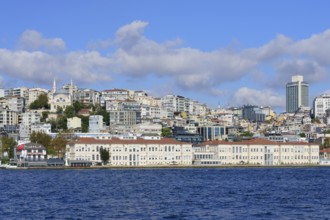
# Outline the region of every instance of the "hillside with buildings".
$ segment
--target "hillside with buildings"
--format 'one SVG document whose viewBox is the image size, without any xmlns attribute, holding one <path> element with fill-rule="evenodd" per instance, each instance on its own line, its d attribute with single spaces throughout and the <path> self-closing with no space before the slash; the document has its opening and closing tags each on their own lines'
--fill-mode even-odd
<svg viewBox="0 0 330 220">
<path fill-rule="evenodd" d="M 102 163 L 100 149 L 106 149 L 109 155 L 107 164 L 111 166 L 147 166 L 180 165 L 240 165 L 244 164 L 263 165 L 288 165 L 297 164 L 301 165 L 316 164 L 327 160 L 327 149 L 330 145 L 330 95 L 326 94 L 319 97 L 315 97 L 311 109 L 309 103 L 309 84 L 303 81 L 303 76 L 293 76 L 291 82 L 286 83 L 286 112 L 278 114 L 269 106 L 245 105 L 213 109 L 195 100 L 175 94 L 168 94 L 162 97 L 153 97 L 143 91 L 116 88 L 100 91 L 87 88 L 80 88 L 72 82 L 58 88 L 54 79 L 52 91 L 42 88 L 0 88 L 0 105 L 1 157 L 4 161 L 9 159 L 27 165 L 26 161 L 32 161 L 31 166 L 37 161 L 42 161 L 44 166 L 46 160 L 51 158 L 64 161 L 69 166 L 87 166 Z M 41 133 L 47 135 L 54 141 L 41 145 L 33 145 L 31 140 L 38 141 L 35 136 Z M 16 147 L 22 145 L 26 146 L 25 151 Z M 59 142 L 59 138 L 65 139 L 65 144 Z M 10 145 L 8 139 L 14 140 Z"/>
</svg>

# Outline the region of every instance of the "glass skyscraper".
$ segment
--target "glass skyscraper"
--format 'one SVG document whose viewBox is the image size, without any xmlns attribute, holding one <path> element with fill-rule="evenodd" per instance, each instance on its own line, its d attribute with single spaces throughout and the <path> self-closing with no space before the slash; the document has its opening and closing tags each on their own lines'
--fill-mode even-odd
<svg viewBox="0 0 330 220">
<path fill-rule="evenodd" d="M 294 75 L 296 76 L 292 76 L 292 82 L 287 83 L 286 86 L 286 112 L 289 113 L 293 113 L 300 107 L 309 107 L 309 84 L 305 82 L 303 82 L 303 76 L 299 75 Z"/>
</svg>

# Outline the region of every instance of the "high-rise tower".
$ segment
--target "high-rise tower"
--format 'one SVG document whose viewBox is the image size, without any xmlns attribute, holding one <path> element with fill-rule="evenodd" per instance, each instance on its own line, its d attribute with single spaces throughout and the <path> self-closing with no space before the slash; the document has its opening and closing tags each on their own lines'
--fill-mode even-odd
<svg viewBox="0 0 330 220">
<path fill-rule="evenodd" d="M 298 108 L 303 106 L 305 107 L 309 107 L 309 84 L 303 81 L 303 76 L 299 75 L 294 75 L 296 76 L 292 76 L 292 81 L 286 84 L 286 112 L 290 113 L 294 113 Z"/>
</svg>

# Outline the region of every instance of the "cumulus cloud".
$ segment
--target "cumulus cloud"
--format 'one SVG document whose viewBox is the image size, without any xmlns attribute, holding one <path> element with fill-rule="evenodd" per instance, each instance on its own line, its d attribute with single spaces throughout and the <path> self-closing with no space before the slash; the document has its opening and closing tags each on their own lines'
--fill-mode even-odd
<svg viewBox="0 0 330 220">
<path fill-rule="evenodd" d="M 235 106 L 240 106 L 246 104 L 267 106 L 271 106 L 275 108 L 278 107 L 284 107 L 285 105 L 285 98 L 273 92 L 272 90 L 268 89 L 258 90 L 245 87 L 242 87 L 236 92 L 235 93 L 230 100 L 229 104 Z"/>
<path fill-rule="evenodd" d="M 316 61 L 321 65 L 330 65 L 330 59 L 329 55 L 330 47 L 330 30 L 327 30 L 321 33 L 312 35 L 310 38 L 300 40 L 293 44 L 290 48 L 290 52 L 295 55 L 298 56 L 306 56 L 306 58 L 312 59 Z"/>
<path fill-rule="evenodd" d="M 58 77 L 71 78 L 78 83 L 96 82 L 101 81 L 108 82 L 117 77 L 123 76 L 138 79 L 151 74 L 157 76 L 165 76 L 173 79 L 173 84 L 183 89 L 197 91 L 216 96 L 223 93 L 221 85 L 239 81 L 244 77 L 256 78 L 254 83 L 259 85 L 284 88 L 285 84 L 293 74 L 303 74 L 307 82 L 314 83 L 322 81 L 329 77 L 330 58 L 327 53 L 330 49 L 330 29 L 309 38 L 295 41 L 281 34 L 277 35 L 274 39 L 259 47 L 233 50 L 219 48 L 212 51 L 203 51 L 199 49 L 182 46 L 182 40 L 178 39 L 164 42 L 157 42 L 144 36 L 144 31 L 149 22 L 141 21 L 135 21 L 131 23 L 123 26 L 116 31 L 113 39 L 102 40 L 90 45 L 89 50 L 83 51 L 63 51 L 65 47 L 65 42 L 61 38 L 47 39 L 39 32 L 32 30 L 28 30 L 23 33 L 19 41 L 19 50 L 0 49 L 0 72 L 21 79 L 42 82 L 49 82 L 49 78 Z M 254 90 L 244 87 L 235 93 L 234 99 L 244 102 L 248 101 L 252 104 L 257 104 L 255 100 L 260 101 L 264 105 L 275 103 L 283 103 L 283 99 L 273 94 L 272 90 Z M 110 46 L 114 48 L 105 55 L 96 50 L 100 48 L 104 49 Z M 262 68 L 273 71 L 272 77 Z M 62 50 L 62 53 L 51 53 L 55 50 Z M 248 96 L 243 94 L 250 94 L 253 99 Z"/>
<path fill-rule="evenodd" d="M 28 80 L 40 83 L 49 83 L 50 80 L 56 76 L 56 78 L 70 78 L 78 82 L 87 83 L 91 83 L 99 81 L 110 81 L 111 77 L 107 74 L 109 66 L 110 60 L 101 56 L 98 52 L 73 52 L 62 55 L 54 55 L 39 51 L 35 51 L 31 52 L 27 51 L 13 51 L 5 49 L 0 49 L 0 71 L 18 79 L 24 80 Z"/>
<path fill-rule="evenodd" d="M 256 48 L 252 48 L 246 49 L 244 50 L 244 54 L 247 56 L 254 57 L 259 61 L 270 61 L 279 57 L 284 56 L 282 55 L 287 54 L 288 48 L 292 42 L 292 40 L 287 37 L 283 35 L 278 35 L 275 39 L 260 47 Z"/>
<path fill-rule="evenodd" d="M 118 30 L 116 34 L 116 40 L 118 48 L 113 55 L 114 62 L 117 72 L 135 77 L 150 74 L 165 75 L 173 77 L 177 85 L 185 89 L 194 89 L 205 90 L 205 88 L 213 89 L 222 84 L 239 80 L 245 76 L 255 77 L 257 75 L 261 76 L 254 81 L 265 82 L 274 88 L 283 87 L 293 74 L 301 74 L 305 76 L 305 79 L 311 83 L 317 83 L 329 77 L 328 70 L 330 65 L 325 65 L 328 58 L 324 58 L 324 54 L 327 50 L 327 46 L 318 53 L 323 44 L 330 45 L 330 31 L 326 31 L 317 35 L 299 41 L 295 41 L 281 34 L 266 44 L 256 48 L 249 48 L 238 51 L 234 51 L 222 49 L 208 52 L 202 51 L 194 48 L 174 47 L 169 44 L 158 43 L 144 37 L 143 32 L 148 23 L 137 21 L 123 27 Z M 263 76 L 259 73 L 268 74 L 258 69 L 266 65 L 275 72 L 274 77 Z"/>
<path fill-rule="evenodd" d="M 101 40 L 89 43 L 87 47 L 89 48 L 87 49 L 94 50 L 105 50 L 114 45 L 114 44 L 113 40 L 109 39 L 105 40 Z"/>
<path fill-rule="evenodd" d="M 40 49 L 48 51 L 55 51 L 64 50 L 65 48 L 65 44 L 63 40 L 59 38 L 49 39 L 43 37 L 42 34 L 34 30 L 28 30 L 24 31 L 19 40 L 19 48 L 23 50 L 25 49 L 28 50 L 38 50 Z"/>
<path fill-rule="evenodd" d="M 128 50 L 138 44 L 141 39 L 144 39 L 143 34 L 144 29 L 148 24 L 147 22 L 141 21 L 133 21 L 132 23 L 125 25 L 119 29 L 116 33 L 116 39 L 115 41 L 119 47 L 125 50 Z"/>
<path fill-rule="evenodd" d="M 274 82 L 279 86 L 282 85 L 283 87 L 283 81 L 287 82 L 291 80 L 291 76 L 296 74 L 303 75 L 304 77 L 304 81 L 311 83 L 315 83 L 320 82 L 327 79 L 329 77 L 329 73 L 326 66 L 323 66 L 319 63 L 314 60 L 304 60 L 297 59 L 293 60 L 284 60 L 276 64 L 275 67 L 278 73 Z"/>
</svg>

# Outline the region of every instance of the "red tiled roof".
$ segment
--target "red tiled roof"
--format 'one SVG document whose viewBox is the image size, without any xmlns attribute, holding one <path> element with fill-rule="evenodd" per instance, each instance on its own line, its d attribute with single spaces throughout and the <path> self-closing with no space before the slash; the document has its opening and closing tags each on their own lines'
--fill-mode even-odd
<svg viewBox="0 0 330 220">
<path fill-rule="evenodd" d="M 171 138 L 162 138 L 159 140 L 146 140 L 141 138 L 133 139 L 122 139 L 116 138 L 106 139 L 86 138 L 81 138 L 76 141 L 70 142 L 70 144 L 188 144 L 190 143 L 181 142 Z"/>
<path fill-rule="evenodd" d="M 101 92 L 109 92 L 116 91 L 120 91 L 124 92 L 124 91 L 128 92 L 128 90 L 124 89 L 111 89 L 109 90 L 104 90 Z"/>
<path fill-rule="evenodd" d="M 81 109 L 80 111 L 79 109 L 78 115 L 83 114 L 90 114 L 91 112 L 91 110 L 89 109 Z"/>
<path fill-rule="evenodd" d="M 311 145 L 310 143 L 302 142 L 277 142 L 268 140 L 266 139 L 256 138 L 254 139 L 246 140 L 235 142 L 231 142 L 220 140 L 209 141 L 199 144 L 203 146 L 208 145 Z"/>
</svg>

